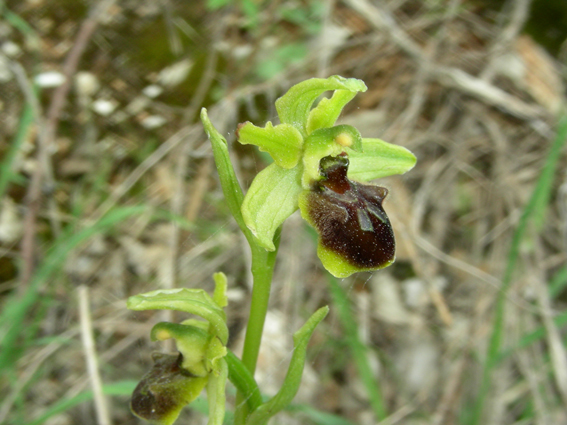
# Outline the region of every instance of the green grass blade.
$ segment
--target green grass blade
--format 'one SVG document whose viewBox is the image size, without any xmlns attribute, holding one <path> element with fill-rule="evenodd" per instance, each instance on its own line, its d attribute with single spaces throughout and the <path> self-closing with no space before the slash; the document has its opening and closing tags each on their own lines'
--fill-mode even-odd
<svg viewBox="0 0 567 425">
<path fill-rule="evenodd" d="M 0 372 L 12 367 L 18 356 L 19 338 L 22 332 L 21 327 L 27 314 L 39 297 L 39 291 L 45 282 L 51 278 L 60 269 L 71 250 L 94 235 L 108 230 L 112 227 L 130 217 L 141 214 L 147 211 L 147 207 L 143 206 L 116 208 L 103 217 L 92 226 L 73 234 L 67 234 L 59 239 L 49 251 L 32 278 L 26 292 L 21 296 L 14 296 L 5 303 L 5 307 L 0 316 Z"/>
<path fill-rule="evenodd" d="M 0 166 L 0 199 L 2 199 L 10 182 L 13 180 L 13 167 L 12 165 L 17 153 L 30 130 L 34 118 L 32 109 L 27 103 L 21 116 L 17 132 Z"/>
<path fill-rule="evenodd" d="M 47 411 L 37 418 L 25 424 L 26 425 L 40 425 L 52 417 L 67 411 L 77 405 L 92 399 L 93 395 L 92 391 L 86 391 L 68 399 L 61 400 L 51 406 Z M 109 384 L 103 385 L 103 393 L 107 395 L 120 396 L 130 396 L 137 384 L 135 381 L 122 381 Z"/>
<path fill-rule="evenodd" d="M 354 425 L 353 423 L 339 416 L 320 411 L 314 408 L 309 405 L 303 404 L 293 404 L 287 407 L 286 411 L 290 412 L 294 412 L 300 413 L 309 420 L 316 425 Z"/>
<path fill-rule="evenodd" d="M 517 228 L 513 235 L 506 268 L 502 280 L 502 284 L 496 302 L 492 332 L 488 347 L 486 359 L 483 368 L 481 382 L 472 418 L 471 425 L 477 425 L 481 423 L 485 400 L 492 385 L 492 371 L 498 362 L 504 329 L 505 307 L 508 294 L 519 255 L 521 243 L 527 232 L 530 219 L 534 218 L 537 229 L 543 222 L 553 183 L 557 162 L 567 138 L 567 115 L 560 120 L 558 131 L 535 187 L 528 203 L 525 207 L 520 218 Z"/>
<path fill-rule="evenodd" d="M 546 331 L 544 327 L 540 326 L 531 332 L 526 334 L 520 338 L 516 346 L 512 348 L 502 351 L 497 358 L 497 362 L 501 362 L 501 361 L 515 353 L 517 350 L 525 348 L 534 343 L 543 339 L 546 335 Z M 554 324 L 558 327 L 562 327 L 567 325 L 567 311 L 566 311 L 553 318 Z"/>
<path fill-rule="evenodd" d="M 358 373 L 358 375 L 364 386 L 372 408 L 375 414 L 377 422 L 387 418 L 386 406 L 378 383 L 375 379 L 366 354 L 367 348 L 359 338 L 358 327 L 352 312 L 348 298 L 345 292 L 334 277 L 329 276 L 329 280 L 333 302 L 337 309 L 339 317 L 345 333 L 346 342 L 353 356 Z"/>
<path fill-rule="evenodd" d="M 549 284 L 549 294 L 552 299 L 556 298 L 567 286 L 567 266 L 565 266 L 561 269 L 554 275 Z"/>
</svg>

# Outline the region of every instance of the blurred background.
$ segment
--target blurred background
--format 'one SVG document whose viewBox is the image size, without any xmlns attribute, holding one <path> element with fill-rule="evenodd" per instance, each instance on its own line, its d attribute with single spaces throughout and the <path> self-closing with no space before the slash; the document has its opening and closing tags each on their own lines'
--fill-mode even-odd
<svg viewBox="0 0 567 425">
<path fill-rule="evenodd" d="M 246 320 L 250 292 L 249 251 L 223 201 L 209 143 L 197 118 L 201 107 L 208 108 L 212 122 L 228 139 L 235 168 L 244 189 L 269 160 L 253 148 L 233 143 L 236 124 L 249 120 L 258 125 L 277 120 L 273 102 L 292 85 L 307 78 L 340 75 L 364 80 L 369 89 L 346 106 L 340 121 L 356 126 L 364 137 L 376 137 L 408 148 L 419 158 L 416 168 L 407 174 L 378 181 L 391 191 L 385 207 L 395 229 L 398 249 L 394 266 L 339 281 L 329 277 L 316 258 L 314 237 L 297 213 L 285 222 L 257 378 L 266 396 L 277 392 L 293 349 L 292 335 L 318 306 L 330 304 L 331 312 L 312 338 L 302 388 L 292 407 L 272 420 L 271 424 L 328 424 L 332 425 L 567 424 L 567 310 L 567 160 L 562 146 L 567 134 L 564 108 L 567 49 L 567 4 L 562 0 L 272 0 L 96 0 L 0 0 L 0 424 L 141 424 L 128 410 L 129 394 L 152 363 L 150 353 L 174 348 L 149 342 L 149 330 L 158 320 L 185 320 L 185 316 L 126 311 L 126 297 L 158 288 L 184 287 L 212 289 L 212 272 L 223 271 L 229 279 L 231 347 L 238 353 Z M 206 424 L 206 403 L 201 399 L 181 415 L 179 423 Z"/>
</svg>

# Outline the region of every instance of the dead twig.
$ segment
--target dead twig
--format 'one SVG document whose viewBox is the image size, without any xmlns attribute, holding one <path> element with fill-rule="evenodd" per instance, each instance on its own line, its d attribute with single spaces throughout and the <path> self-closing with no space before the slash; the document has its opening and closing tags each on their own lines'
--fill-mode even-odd
<svg viewBox="0 0 567 425">
<path fill-rule="evenodd" d="M 372 4 L 367 0 L 348 0 L 349 4 L 364 17 L 378 30 L 386 33 L 399 48 L 415 60 L 419 67 L 430 66 L 432 76 L 443 86 L 460 90 L 465 94 L 470 95 L 521 119 L 534 120 L 546 115 L 542 107 L 528 104 L 503 90 L 479 78 L 473 76 L 459 69 L 435 64 L 433 58 L 426 54 L 420 46 L 412 40 L 410 36 L 398 25 L 388 10 L 381 6 Z"/>
<path fill-rule="evenodd" d="M 77 289 L 81 330 L 81 334 L 84 352 L 87 364 L 87 368 L 91 383 L 97 420 L 98 425 L 111 425 L 111 421 L 107 403 L 102 388 L 102 380 L 100 376 L 92 326 L 92 322 L 89 304 L 89 291 L 87 285 L 80 285 Z"/>
</svg>

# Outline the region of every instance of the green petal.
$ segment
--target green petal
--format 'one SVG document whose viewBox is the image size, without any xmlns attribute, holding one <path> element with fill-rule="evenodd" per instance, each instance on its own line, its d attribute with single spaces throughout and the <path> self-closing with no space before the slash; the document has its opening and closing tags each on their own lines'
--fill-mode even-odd
<svg viewBox="0 0 567 425">
<path fill-rule="evenodd" d="M 316 107 L 312 109 L 308 117 L 307 126 L 307 133 L 310 134 L 315 130 L 322 128 L 330 127 L 334 125 L 345 105 L 356 96 L 357 91 L 343 90 L 336 90 L 331 98 L 323 98 Z M 366 91 L 366 86 L 363 90 L 359 91 Z"/>
<path fill-rule="evenodd" d="M 345 90 L 353 92 L 363 92 L 367 90 L 366 86 L 363 81 L 352 78 L 348 79 L 340 76 L 332 76 L 326 79 L 314 78 L 302 82 L 291 87 L 285 95 L 278 99 L 275 103 L 278 114 L 281 122 L 292 125 L 299 130 L 304 137 L 308 135 L 307 124 L 310 110 L 313 103 L 320 95 L 326 91 L 333 90 Z M 330 110 L 334 111 L 337 107 L 335 106 Z"/>
<path fill-rule="evenodd" d="M 416 162 L 416 158 L 410 151 L 403 147 L 385 142 L 379 139 L 362 138 L 362 142 L 363 152 L 357 152 L 351 149 L 347 149 L 348 156 L 350 161 L 348 172 L 348 177 L 357 181 L 367 181 L 392 175 L 402 174 L 413 168 Z"/>
<path fill-rule="evenodd" d="M 302 189 L 300 182 L 302 167 L 298 166 L 289 170 L 281 168 L 275 164 L 271 164 L 259 173 L 255 178 L 243 201 L 242 212 L 245 223 L 258 240 L 261 246 L 270 251 L 275 251 L 273 240 L 276 229 L 298 208 L 297 198 Z"/>
<path fill-rule="evenodd" d="M 294 126 L 287 124 L 282 124 L 274 126 L 269 121 L 264 128 L 258 127 L 249 122 L 239 126 L 238 135 L 238 141 L 242 144 L 250 144 L 258 146 L 261 151 L 268 152 L 272 157 L 277 165 L 284 168 L 292 168 L 297 164 L 301 156 L 303 138 L 300 132 Z"/>
<path fill-rule="evenodd" d="M 152 341 L 161 341 L 173 338 L 176 342 L 177 349 L 183 356 L 182 368 L 195 376 L 202 377 L 207 376 L 209 372 L 206 367 L 205 361 L 205 357 L 211 338 L 209 334 L 204 330 L 194 326 L 165 322 L 160 322 L 153 327 L 151 331 L 151 337 Z"/>
<path fill-rule="evenodd" d="M 309 189 L 312 183 L 320 179 L 320 172 L 319 168 L 321 159 L 327 156 L 336 156 L 343 152 L 347 151 L 349 145 L 348 152 L 356 151 L 360 152 L 362 149 L 362 140 L 359 131 L 354 127 L 347 125 L 340 125 L 329 128 L 322 128 L 315 131 L 305 140 L 305 145 L 303 159 L 304 171 L 302 177 L 302 185 L 304 189 Z"/>
</svg>

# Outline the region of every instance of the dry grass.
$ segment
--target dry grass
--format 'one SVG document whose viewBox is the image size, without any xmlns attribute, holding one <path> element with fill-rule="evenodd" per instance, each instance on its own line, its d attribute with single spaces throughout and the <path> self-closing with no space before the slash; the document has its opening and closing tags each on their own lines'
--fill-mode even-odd
<svg viewBox="0 0 567 425">
<path fill-rule="evenodd" d="M 3 323 L 0 424 L 29 424 L 57 403 L 89 390 L 92 377 L 100 376 L 103 385 L 138 380 L 149 366 L 151 352 L 160 348 L 149 342 L 149 329 L 157 320 L 178 320 L 170 315 L 127 312 L 124 300 L 130 295 L 162 287 L 212 287 L 212 272 L 223 271 L 230 277 L 229 323 L 235 351 L 246 319 L 250 281 L 247 250 L 224 206 L 209 146 L 196 115 L 201 106 L 206 106 L 215 125 L 233 141 L 237 122 L 275 119 L 273 101 L 294 83 L 309 77 L 338 74 L 363 79 L 370 89 L 350 103 L 341 121 L 357 126 L 363 135 L 406 146 L 418 156 L 417 167 L 405 176 L 385 179 L 391 195 L 385 206 L 395 228 L 399 247 L 397 263 L 389 269 L 341 281 L 354 307 L 359 333 L 391 417 L 388 424 L 431 425 L 472 423 L 480 391 L 486 396 L 481 424 L 567 424 L 567 369 L 561 316 L 566 300 L 560 277 L 554 293 L 546 288 L 567 261 L 566 158 L 561 156 L 544 220 L 528 227 L 509 289 L 503 294 L 501 284 L 508 263 L 512 237 L 542 169 L 557 129 L 556 118 L 565 99 L 561 67 L 521 30 L 529 14 L 529 1 L 516 0 L 499 13 L 471 2 L 371 1 L 275 1 L 251 18 L 236 5 L 211 12 L 202 2 L 107 1 L 93 6 L 61 0 L 53 2 L 38 0 L 11 4 L 0 23 L 0 95 L 2 168 L 11 170 L 2 191 L 0 219 L 0 300 L 4 318 L 21 317 L 21 322 Z M 332 302 L 327 278 L 316 257 L 313 242 L 299 216 L 292 216 L 284 228 L 258 380 L 267 394 L 276 391 L 291 353 L 291 335 L 317 307 Z M 376 423 L 366 393 L 345 342 L 340 318 L 331 304 L 331 314 L 316 333 L 302 390 L 296 401 L 361 425 Z M 49 418 L 48 424 L 136 424 L 128 409 L 128 396 L 99 395 L 96 410 L 90 399 Z M 482 377 L 499 297 L 504 297 L 503 334 L 487 390 L 482 392 Z M 244 187 L 265 163 L 253 150 L 234 145 L 234 162 Z M 49 70 L 68 76 L 69 87 L 41 88 L 35 98 L 32 77 Z M 287 413 L 273 420 L 273 424 L 311 423 L 305 415 Z M 22 316 L 10 316 L 12 307 L 29 299 Z M 202 415 L 188 411 L 183 420 L 206 424 Z M 36 116 L 26 119 L 26 99 Z M 522 339 L 540 329 L 530 345 Z M 7 328 L 17 338 L 7 344 Z"/>
</svg>

